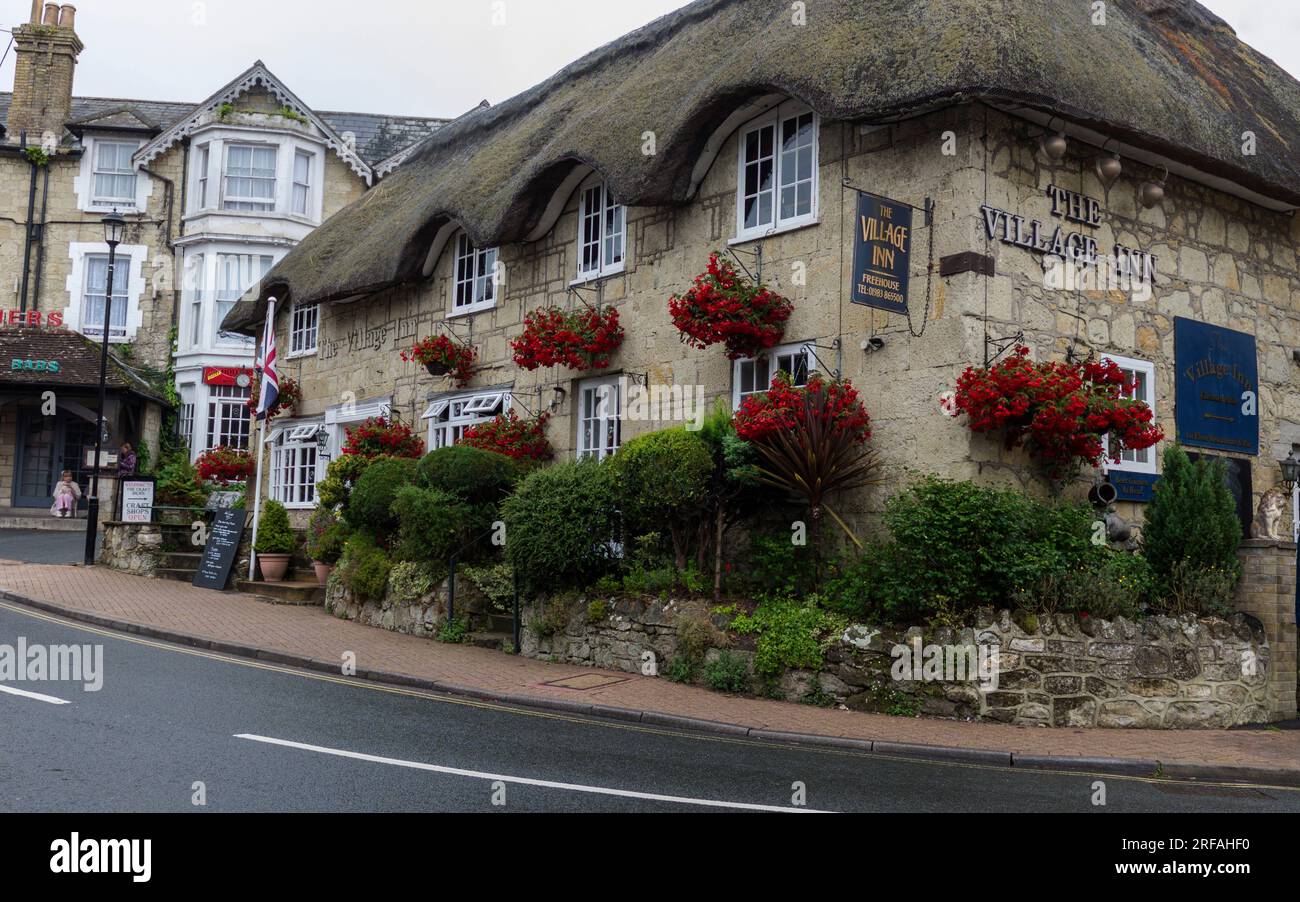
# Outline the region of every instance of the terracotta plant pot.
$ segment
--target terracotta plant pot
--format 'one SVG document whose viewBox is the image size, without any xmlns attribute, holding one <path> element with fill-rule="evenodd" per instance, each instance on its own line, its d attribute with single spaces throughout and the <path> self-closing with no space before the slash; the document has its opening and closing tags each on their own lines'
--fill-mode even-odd
<svg viewBox="0 0 1300 902">
<path fill-rule="evenodd" d="M 322 587 L 326 586 L 329 578 L 334 569 L 334 565 L 325 564 L 317 561 L 313 561 L 313 565 L 318 582 Z"/>
<path fill-rule="evenodd" d="M 287 554 L 258 554 L 257 559 L 264 581 L 271 583 L 283 582 L 292 557 Z"/>
</svg>

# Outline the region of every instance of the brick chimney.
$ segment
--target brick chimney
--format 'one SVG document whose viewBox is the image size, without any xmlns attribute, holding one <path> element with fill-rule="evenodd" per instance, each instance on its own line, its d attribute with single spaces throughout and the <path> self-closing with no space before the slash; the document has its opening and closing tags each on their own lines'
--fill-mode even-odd
<svg viewBox="0 0 1300 902">
<path fill-rule="evenodd" d="M 76 8 L 72 5 L 42 4 L 42 0 L 33 0 L 31 21 L 14 29 L 15 69 L 13 92 L 6 128 L 7 141 L 18 143 L 22 131 L 26 131 L 29 145 L 41 146 L 43 134 L 50 132 L 58 142 L 63 138 L 65 124 L 70 119 L 75 66 L 83 45 L 74 30 Z"/>
</svg>

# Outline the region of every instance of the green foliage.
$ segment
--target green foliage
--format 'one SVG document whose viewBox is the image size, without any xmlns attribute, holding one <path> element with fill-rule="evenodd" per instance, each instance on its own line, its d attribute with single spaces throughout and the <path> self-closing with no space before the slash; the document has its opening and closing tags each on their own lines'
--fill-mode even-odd
<svg viewBox="0 0 1300 902">
<path fill-rule="evenodd" d="M 534 615 L 529 622 L 530 629 L 540 638 L 547 638 L 564 631 L 567 626 L 570 616 L 569 605 L 561 598 L 552 598 L 547 602 L 543 611 Z"/>
<path fill-rule="evenodd" d="M 704 662 L 708 651 L 712 648 L 724 648 L 730 643 L 730 637 L 724 632 L 716 627 L 708 609 L 698 604 L 693 604 L 680 610 L 675 617 L 674 622 L 680 655 L 695 668 Z"/>
<path fill-rule="evenodd" d="M 286 105 L 282 105 L 276 110 L 275 115 L 300 123 L 304 124 L 308 121 L 304 115 Z"/>
<path fill-rule="evenodd" d="M 258 554 L 292 554 L 295 548 L 296 542 L 287 511 L 281 502 L 273 500 L 266 500 L 258 525 L 258 534 L 255 549 Z"/>
<path fill-rule="evenodd" d="M 513 571 L 509 564 L 500 562 L 479 565 L 463 564 L 458 569 L 458 574 L 469 580 L 489 601 L 496 610 L 502 611 L 512 610 L 514 597 L 514 578 Z"/>
<path fill-rule="evenodd" d="M 462 617 L 456 617 L 444 622 L 438 631 L 436 638 L 438 642 L 446 644 L 463 644 L 469 635 L 470 627 L 468 618 Z"/>
<path fill-rule="evenodd" d="M 218 106 L 217 111 L 218 117 L 220 121 L 224 122 L 228 121 L 235 111 L 233 103 L 225 102 Z"/>
<path fill-rule="evenodd" d="M 705 666 L 704 679 L 706 686 L 716 691 L 736 694 L 748 692 L 750 685 L 750 677 L 748 665 L 744 657 L 724 650 L 720 652 L 716 658 Z"/>
<path fill-rule="evenodd" d="M 503 454 L 461 445 L 455 445 L 432 451 L 418 462 L 417 481 L 422 488 L 439 490 L 454 495 L 471 504 L 478 505 L 489 504 L 495 506 L 503 500 L 520 478 L 521 470 L 517 462 Z"/>
<path fill-rule="evenodd" d="M 595 460 L 562 463 L 531 473 L 502 505 L 502 516 L 506 524 L 507 556 L 522 584 L 530 589 L 585 588 L 610 569 L 614 554 L 612 544 L 616 535 L 614 490 L 610 471 Z"/>
<path fill-rule="evenodd" d="M 344 512 L 345 520 L 355 529 L 366 529 L 383 541 L 398 529 L 398 517 L 393 510 L 393 504 L 399 492 L 414 482 L 416 461 L 405 459 L 376 460 L 364 471 L 356 482 Z"/>
<path fill-rule="evenodd" d="M 388 597 L 397 603 L 408 604 L 414 603 L 431 595 L 442 578 L 441 571 L 426 563 L 411 561 L 399 561 L 393 565 L 389 574 L 387 589 Z"/>
<path fill-rule="evenodd" d="M 330 463 L 326 472 L 326 478 L 317 485 L 317 499 L 320 506 L 340 510 L 347 508 L 352 492 L 360 478 L 372 465 L 394 459 L 389 457 L 368 458 L 358 455 L 342 455 Z"/>
<path fill-rule="evenodd" d="M 1142 614 L 1154 588 L 1154 579 L 1149 565 L 1142 556 L 1102 549 L 1097 556 L 1077 568 L 1045 573 L 1032 585 L 1018 589 L 1012 597 L 1020 609 L 1029 614 L 1073 613 L 1109 620 L 1121 617 L 1132 619 Z"/>
<path fill-rule="evenodd" d="M 586 613 L 588 624 L 596 624 L 605 620 L 609 614 L 609 605 L 607 601 L 603 599 L 597 599 L 589 602 Z"/>
<path fill-rule="evenodd" d="M 706 502 L 709 483 L 714 471 L 714 462 L 708 444 L 697 434 L 682 428 L 674 428 L 640 436 L 626 443 L 608 463 L 613 475 L 619 508 L 629 531 L 638 534 L 644 531 L 666 527 L 671 535 L 678 566 L 684 566 L 688 552 L 688 537 Z"/>
<path fill-rule="evenodd" d="M 313 513 L 309 521 L 305 546 L 305 552 L 313 561 L 332 566 L 338 563 L 349 535 L 347 527 L 332 508 L 320 505 Z"/>
<path fill-rule="evenodd" d="M 665 678 L 672 682 L 686 684 L 694 683 L 700 666 L 682 654 L 671 659 L 664 673 Z"/>
<path fill-rule="evenodd" d="M 466 525 L 470 519 L 471 509 L 454 496 L 435 489 L 425 489 L 406 484 L 398 489 L 392 499 L 390 511 L 397 524 L 397 541 L 394 551 L 396 560 L 447 563 L 451 555 L 464 544 Z M 353 507 L 362 496 L 367 477 L 363 477 L 354 496 Z"/>
<path fill-rule="evenodd" d="M 789 669 L 817 670 L 821 667 L 825 650 L 848 626 L 848 619 L 822 609 L 816 596 L 804 600 L 785 599 L 765 601 L 750 615 L 735 613 L 735 608 L 723 609 L 723 613 L 734 614 L 730 627 L 740 635 L 757 635 L 754 670 L 764 677 L 775 677 Z"/>
<path fill-rule="evenodd" d="M 1227 486 L 1224 465 L 1221 460 L 1192 462 L 1182 448 L 1175 445 L 1165 451 L 1162 480 L 1157 484 L 1152 502 L 1148 505 L 1142 535 L 1144 553 L 1159 581 L 1167 588 L 1179 562 L 1192 561 L 1201 567 L 1223 570 L 1231 574 L 1234 582 L 1241 572 L 1237 552 L 1242 540 L 1242 531 L 1232 496 Z"/>
<path fill-rule="evenodd" d="M 164 459 L 156 477 L 156 503 L 163 506 L 201 508 L 206 504 L 208 493 L 199 483 L 197 471 L 190 460 L 188 451 L 181 449 L 169 455 Z"/>
<path fill-rule="evenodd" d="M 1172 570 L 1163 583 L 1163 592 L 1158 604 L 1159 609 L 1166 613 L 1177 616 L 1191 613 L 1200 616 L 1227 616 L 1235 610 L 1234 594 L 1239 575 L 1238 571 L 1215 566 L 1204 566 L 1194 560 L 1182 560 L 1174 563 Z"/>
<path fill-rule="evenodd" d="M 782 531 L 769 534 L 756 535 L 751 538 L 746 564 L 744 569 L 754 597 L 795 597 L 811 593 L 814 581 L 814 566 L 812 550 L 808 545 L 795 545 L 791 531 Z"/>
<path fill-rule="evenodd" d="M 356 532 L 348 540 L 337 572 L 346 587 L 361 601 L 381 601 L 386 593 L 389 579 L 393 564 L 387 553 L 377 544 L 372 536 L 363 532 Z"/>
<path fill-rule="evenodd" d="M 49 155 L 42 147 L 33 145 L 24 149 L 23 154 L 30 163 L 39 168 L 48 166 L 50 159 Z"/>
</svg>

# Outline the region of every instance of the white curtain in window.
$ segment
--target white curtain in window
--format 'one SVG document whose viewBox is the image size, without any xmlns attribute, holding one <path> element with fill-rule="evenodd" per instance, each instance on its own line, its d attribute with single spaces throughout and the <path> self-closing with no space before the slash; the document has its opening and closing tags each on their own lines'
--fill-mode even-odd
<svg viewBox="0 0 1300 902">
<path fill-rule="evenodd" d="M 265 209 L 273 206 L 275 196 L 276 148 L 236 145 L 228 148 L 227 154 L 226 193 L 228 204 L 237 209 Z"/>
<path fill-rule="evenodd" d="M 95 176 L 94 201 L 102 203 L 115 202 L 134 205 L 136 190 L 136 177 L 131 161 L 135 148 L 134 144 L 119 142 L 95 142 Z"/>
<path fill-rule="evenodd" d="M 84 298 L 83 329 L 102 333 L 107 295 L 108 260 L 107 255 L 95 255 L 86 258 L 86 287 Z M 111 313 L 110 336 L 121 337 L 126 334 L 128 296 L 127 292 L 130 258 L 118 256 L 115 262 L 112 309 Z"/>
</svg>

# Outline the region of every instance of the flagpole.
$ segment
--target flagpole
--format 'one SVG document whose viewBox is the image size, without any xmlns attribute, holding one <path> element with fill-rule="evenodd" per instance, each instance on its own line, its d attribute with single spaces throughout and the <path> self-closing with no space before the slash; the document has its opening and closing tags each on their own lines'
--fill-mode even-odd
<svg viewBox="0 0 1300 902">
<path fill-rule="evenodd" d="M 258 429 L 256 445 L 256 470 L 255 499 L 253 511 L 253 526 L 250 549 L 249 582 L 254 581 L 257 557 L 256 548 L 258 533 L 263 474 L 265 426 L 267 417 L 262 415 L 260 397 L 258 407 Z M 276 299 L 271 296 L 268 300 L 267 329 L 274 329 L 274 316 Z M 259 391 L 264 393 L 265 373 L 259 380 Z M 265 337 L 260 354 L 266 354 Z"/>
</svg>

